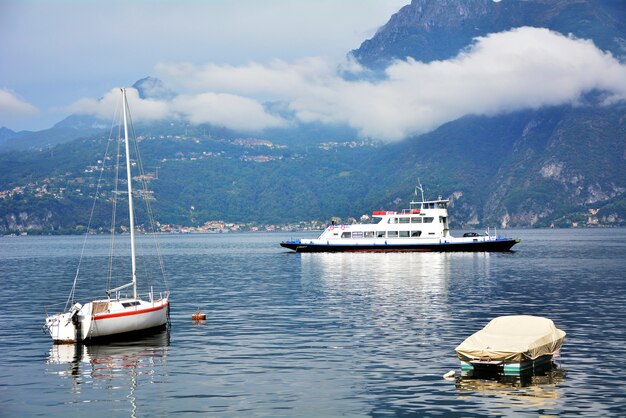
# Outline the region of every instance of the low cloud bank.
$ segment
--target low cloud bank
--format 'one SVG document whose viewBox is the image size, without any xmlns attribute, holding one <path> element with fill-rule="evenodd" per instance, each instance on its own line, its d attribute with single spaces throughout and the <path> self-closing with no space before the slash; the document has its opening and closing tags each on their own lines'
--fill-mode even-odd
<svg viewBox="0 0 626 418">
<path fill-rule="evenodd" d="M 159 119 L 177 117 L 192 123 L 209 123 L 243 131 L 257 131 L 264 128 L 286 126 L 292 117 L 299 121 L 346 124 L 356 129 L 364 137 L 391 141 L 430 131 L 445 123 L 466 115 L 494 115 L 519 110 L 566 104 L 578 105 L 584 95 L 593 91 L 603 91 L 604 105 L 626 100 L 626 67 L 611 55 L 598 49 L 591 41 L 573 38 L 546 29 L 524 27 L 476 38 L 473 44 L 452 59 L 425 63 L 409 59 L 396 61 L 388 67 L 382 80 L 373 81 L 365 69 L 350 60 L 339 65 L 319 58 L 309 58 L 292 63 L 276 60 L 266 64 L 251 63 L 243 66 L 211 65 L 198 66 L 186 63 L 161 63 L 156 66 L 156 75 L 170 90 L 179 92 L 178 96 L 168 100 L 142 99 L 134 92 L 129 96 L 135 119 Z M 114 98 L 120 95 L 111 91 L 100 100 L 83 99 L 71 106 L 71 111 L 110 117 Z M 283 102 L 290 115 L 272 114 L 265 102 Z"/>
<path fill-rule="evenodd" d="M 16 96 L 16 94 L 9 90 L 5 89 L 0 89 L 0 126 L 7 126 L 16 120 L 25 119 L 39 113 L 39 111 L 36 107 Z"/>
</svg>

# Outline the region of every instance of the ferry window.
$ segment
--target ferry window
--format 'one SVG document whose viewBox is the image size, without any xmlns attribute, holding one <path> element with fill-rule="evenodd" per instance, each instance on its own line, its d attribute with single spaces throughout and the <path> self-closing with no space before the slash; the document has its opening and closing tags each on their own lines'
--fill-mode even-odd
<svg viewBox="0 0 626 418">
<path fill-rule="evenodd" d="M 343 232 L 341 236 L 341 238 L 351 238 L 351 232 Z"/>
<path fill-rule="evenodd" d="M 376 233 L 376 237 L 379 238 L 385 238 L 386 234 L 385 231 L 377 231 Z"/>
<path fill-rule="evenodd" d="M 447 208 L 446 207 L 446 203 L 444 202 L 439 202 L 438 204 L 438 208 L 443 209 Z"/>
<path fill-rule="evenodd" d="M 412 238 L 419 237 L 420 237 L 421 233 L 421 231 L 411 231 L 411 236 Z"/>
<path fill-rule="evenodd" d="M 408 238 L 409 236 L 409 231 L 399 231 L 399 236 L 402 238 Z"/>
<path fill-rule="evenodd" d="M 440 215 L 439 220 L 440 223 L 445 223 L 446 217 L 441 217 Z"/>
<path fill-rule="evenodd" d="M 398 223 L 398 218 L 390 218 L 388 222 L 389 223 L 393 224 Z"/>
<path fill-rule="evenodd" d="M 433 217 L 424 217 L 423 220 L 424 223 L 432 223 L 434 219 Z"/>
<path fill-rule="evenodd" d="M 401 224 L 410 223 L 410 217 L 403 217 L 399 218 L 399 220 Z"/>
<path fill-rule="evenodd" d="M 352 238 L 363 238 L 363 232 L 359 231 L 356 231 L 352 233 Z"/>
<path fill-rule="evenodd" d="M 398 231 L 388 231 L 388 237 L 390 238 L 394 237 L 398 237 Z"/>
<path fill-rule="evenodd" d="M 364 237 L 367 238 L 374 238 L 374 231 L 365 231 L 364 233 Z"/>
<path fill-rule="evenodd" d="M 411 223 L 422 223 L 422 218 L 418 217 L 411 217 Z"/>
</svg>

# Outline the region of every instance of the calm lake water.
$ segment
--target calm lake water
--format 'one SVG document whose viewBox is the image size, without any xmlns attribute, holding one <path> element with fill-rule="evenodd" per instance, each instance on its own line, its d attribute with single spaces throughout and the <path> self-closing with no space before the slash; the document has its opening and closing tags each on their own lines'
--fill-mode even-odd
<svg viewBox="0 0 626 418">
<path fill-rule="evenodd" d="M 523 239 L 512 253 L 295 254 L 277 246 L 282 239 L 316 234 L 245 234 L 160 236 L 172 292 L 171 330 L 137 342 L 94 346 L 55 346 L 41 330 L 46 306 L 65 301 L 71 285 L 83 237 L 38 237 L 0 238 L 0 416 L 92 417 L 247 416 L 294 417 L 365 416 L 624 416 L 626 412 L 626 384 L 623 365 L 626 354 L 626 229 L 593 229 L 585 230 L 508 230 L 505 235 Z M 510 314 L 529 314 L 549 317 L 568 334 L 556 369 L 544 374 L 514 379 L 486 380 L 463 378 L 453 348 L 493 317 Z M 107 253 L 107 237 L 95 237 L 100 248 L 89 254 L 84 269 L 98 269 L 93 261 Z M 203 324 L 193 324 L 190 316 L 199 306 L 208 316 Z M 446 380 L 441 376 L 452 369 L 457 371 L 456 379 Z"/>
</svg>

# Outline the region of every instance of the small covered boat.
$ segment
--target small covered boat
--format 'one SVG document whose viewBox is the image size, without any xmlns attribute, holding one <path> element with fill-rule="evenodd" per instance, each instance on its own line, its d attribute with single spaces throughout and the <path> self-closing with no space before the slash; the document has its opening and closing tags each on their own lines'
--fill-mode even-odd
<svg viewBox="0 0 626 418">
<path fill-rule="evenodd" d="M 449 200 L 440 198 L 433 200 L 425 200 L 422 185 L 418 183 L 415 194 L 417 197 L 417 190 L 421 191 L 421 200 L 416 199 L 409 204 L 410 208 L 398 212 L 379 210 L 372 213 L 373 223 L 338 225 L 333 224 L 328 226 L 317 239 L 297 239 L 281 242 L 280 246 L 299 252 L 426 252 L 434 251 L 443 252 L 507 252 L 520 240 L 499 236 L 495 233 L 488 232 L 484 235 L 476 233 L 467 233 L 460 237 L 455 237 L 450 234 L 448 211 Z"/>
<path fill-rule="evenodd" d="M 523 315 L 495 317 L 482 329 L 466 339 L 455 349 L 457 356 L 461 361 L 462 371 L 481 370 L 494 370 L 501 371 L 505 374 L 515 374 L 550 362 L 554 356 L 560 352 L 566 333 L 555 326 L 552 320 L 542 317 Z"/>
</svg>

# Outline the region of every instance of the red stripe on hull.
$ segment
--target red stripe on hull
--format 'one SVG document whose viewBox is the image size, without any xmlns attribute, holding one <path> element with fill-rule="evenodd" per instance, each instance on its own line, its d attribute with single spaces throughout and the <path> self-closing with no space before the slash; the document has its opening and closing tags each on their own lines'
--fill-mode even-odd
<svg viewBox="0 0 626 418">
<path fill-rule="evenodd" d="M 97 321 L 95 320 L 100 320 L 119 317 L 138 315 L 152 312 L 160 310 L 166 308 L 169 304 L 169 302 L 159 307 L 157 307 L 127 312 L 129 311 L 100 315 L 96 315 L 92 316 L 92 320 Z"/>
</svg>

